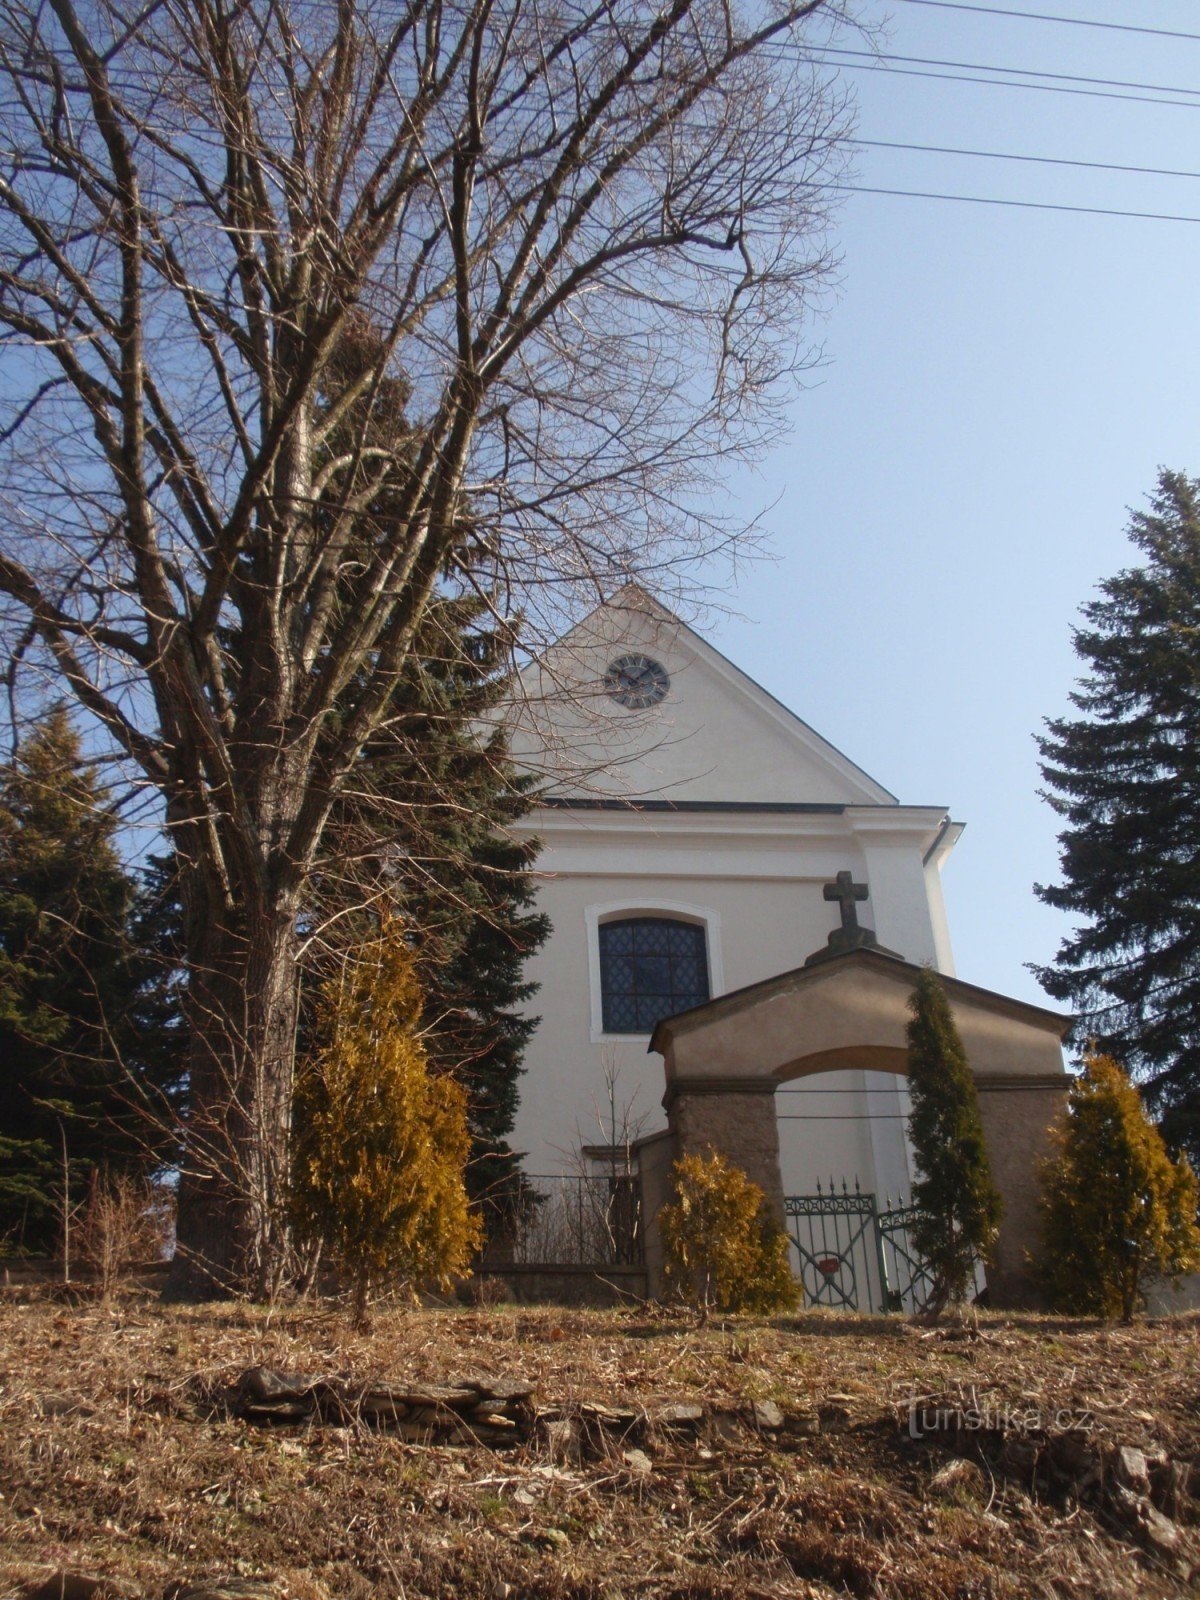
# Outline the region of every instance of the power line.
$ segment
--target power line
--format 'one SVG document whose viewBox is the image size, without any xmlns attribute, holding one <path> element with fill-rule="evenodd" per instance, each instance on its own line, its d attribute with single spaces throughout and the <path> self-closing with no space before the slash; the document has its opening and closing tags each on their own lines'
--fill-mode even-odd
<svg viewBox="0 0 1200 1600">
<path fill-rule="evenodd" d="M 854 146 L 974 157 L 978 158 L 1050 165 L 1084 169 L 1191 179 L 1200 179 L 1200 171 L 1129 165 L 955 147 L 945 147 L 895 141 L 852 138 L 846 142 Z"/>
<path fill-rule="evenodd" d="M 969 195 L 849 184 L 820 184 L 821 188 L 840 191 L 937 200 L 1015 208 L 1134 219 L 1196 224 L 1200 222 L 1200 216 L 1153 213 L 1107 208 Z"/>
<path fill-rule="evenodd" d="M 1034 90 L 1059 94 L 1194 109 L 1200 109 L 1200 101 L 1174 100 L 1160 96 L 1122 93 L 1118 91 L 1072 87 L 1056 83 L 1036 83 L 985 77 L 949 72 L 936 72 L 898 66 L 884 66 L 881 70 L 891 74 L 943 81 L 975 83 L 1008 89 Z M 842 71 L 875 71 L 867 62 L 832 62 L 828 64 Z"/>
<path fill-rule="evenodd" d="M 1161 94 L 1200 95 L 1200 90 L 1183 87 L 1053 72 L 1036 69 L 1020 69 L 1003 66 L 934 58 L 924 58 L 831 46 L 825 46 L 822 53 L 849 56 L 866 60 L 926 67 L 950 68 L 976 72 L 990 72 L 1016 77 L 1036 77 L 1056 82 L 1138 90 Z"/>
<path fill-rule="evenodd" d="M 1200 34 L 1083 18 L 1069 17 L 1053 14 L 1034 13 L 995 6 L 968 3 L 964 0 L 907 0 L 907 2 L 939 8 L 1059 24 L 1070 25 L 1148 36 L 1200 42 Z"/>
</svg>

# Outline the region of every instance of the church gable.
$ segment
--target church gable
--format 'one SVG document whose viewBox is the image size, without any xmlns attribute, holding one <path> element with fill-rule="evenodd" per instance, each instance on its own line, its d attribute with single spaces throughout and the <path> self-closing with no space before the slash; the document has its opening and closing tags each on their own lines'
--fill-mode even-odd
<svg viewBox="0 0 1200 1600">
<path fill-rule="evenodd" d="M 685 804 L 892 804 L 895 798 L 642 589 L 631 584 L 591 613 L 521 674 L 522 702 L 514 718 L 513 751 L 519 762 L 544 775 L 553 794 L 583 799 L 674 801 Z"/>
</svg>

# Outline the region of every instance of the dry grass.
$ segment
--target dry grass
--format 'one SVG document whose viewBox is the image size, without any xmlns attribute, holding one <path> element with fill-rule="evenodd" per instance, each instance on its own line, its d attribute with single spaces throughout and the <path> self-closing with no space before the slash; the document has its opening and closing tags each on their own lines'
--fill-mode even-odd
<svg viewBox="0 0 1200 1600">
<path fill-rule="evenodd" d="M 951 1445 L 944 1437 L 912 1442 L 902 1421 L 910 1393 L 936 1394 L 1003 1412 L 1036 1443 L 1027 1413 L 1091 1412 L 1094 1440 L 1166 1450 L 1178 1462 L 1200 1461 L 1200 1321 L 1184 1318 L 1128 1329 L 994 1317 L 930 1336 L 899 1321 L 809 1317 L 696 1328 L 643 1314 L 497 1310 L 391 1311 L 361 1338 L 339 1316 L 312 1310 L 175 1309 L 137 1300 L 110 1307 L 0 1301 L 0 1593 L 64 1567 L 113 1577 L 137 1595 L 157 1596 L 183 1576 L 262 1576 L 292 1599 L 437 1596 L 477 1600 L 698 1600 L 702 1597 L 882 1596 L 899 1600 L 1182 1595 L 1187 1577 L 1152 1563 L 1090 1499 L 1006 1448 L 1002 1429 Z M 794 1422 L 777 1436 L 737 1427 L 676 1435 L 645 1420 L 581 1461 L 552 1457 L 550 1443 L 533 1439 L 513 1451 L 415 1446 L 364 1428 L 260 1428 L 205 1413 L 194 1379 L 226 1380 L 254 1363 L 347 1377 L 440 1380 L 473 1373 L 536 1378 L 541 1403 L 599 1401 L 653 1411 L 662 1400 L 697 1399 L 732 1410 L 753 1400 L 776 1399 Z M 933 1493 L 930 1480 L 955 1450 L 978 1455 L 988 1489 Z"/>
</svg>

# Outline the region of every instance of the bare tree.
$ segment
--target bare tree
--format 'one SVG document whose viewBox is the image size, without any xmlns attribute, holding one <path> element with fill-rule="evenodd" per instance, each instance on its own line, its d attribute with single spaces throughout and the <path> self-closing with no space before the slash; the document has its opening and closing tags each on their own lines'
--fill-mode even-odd
<svg viewBox="0 0 1200 1600">
<path fill-rule="evenodd" d="M 3 0 L 0 4 L 0 334 L 7 348 L 0 448 L 0 581 L 13 660 L 68 687 L 125 764 L 128 780 L 159 797 L 181 866 L 189 975 L 191 1108 L 177 1237 L 191 1273 L 271 1290 L 286 1258 L 278 1196 L 286 1177 L 299 921 L 330 809 L 366 740 L 388 716 L 389 696 L 429 597 L 461 567 L 504 610 L 519 602 L 534 615 L 711 551 L 729 531 L 705 510 L 703 491 L 721 457 L 764 438 L 797 360 L 799 316 L 825 265 L 823 214 L 845 110 L 815 51 L 840 20 L 828 0 L 205 0 Z"/>
</svg>

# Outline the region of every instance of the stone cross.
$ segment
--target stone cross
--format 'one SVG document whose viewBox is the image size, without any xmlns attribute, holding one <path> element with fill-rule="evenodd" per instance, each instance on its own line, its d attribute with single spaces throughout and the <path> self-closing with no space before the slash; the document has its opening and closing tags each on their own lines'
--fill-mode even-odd
<svg viewBox="0 0 1200 1600">
<path fill-rule="evenodd" d="M 856 903 L 868 899 L 868 886 L 864 883 L 855 883 L 849 869 L 837 872 L 835 882 L 823 886 L 823 897 L 827 902 L 838 901 L 840 905 L 841 925 L 843 933 L 852 937 L 862 932 L 857 918 Z"/>
</svg>

